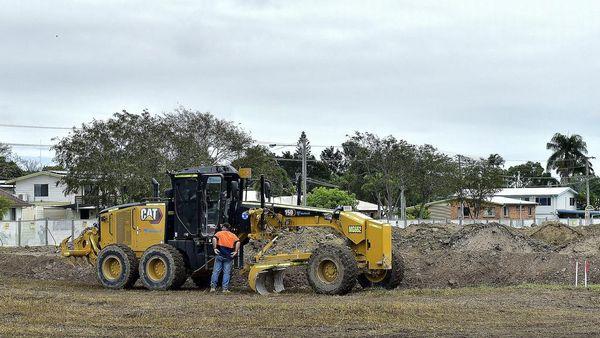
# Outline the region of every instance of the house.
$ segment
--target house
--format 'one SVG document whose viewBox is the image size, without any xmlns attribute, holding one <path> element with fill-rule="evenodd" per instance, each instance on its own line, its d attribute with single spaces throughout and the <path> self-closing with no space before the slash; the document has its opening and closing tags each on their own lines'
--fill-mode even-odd
<svg viewBox="0 0 600 338">
<path fill-rule="evenodd" d="M 7 184 L 6 181 L 8 180 L 4 179 L 0 179 L 0 189 L 4 190 L 10 193 L 14 193 L 14 185 L 12 184 Z"/>
<path fill-rule="evenodd" d="M 504 219 L 519 220 L 534 219 L 536 215 L 536 211 L 537 203 L 523 200 L 497 196 L 493 196 L 486 201 L 477 218 L 480 219 Z M 474 217 L 473 212 L 473 207 L 468 200 L 464 202 L 462 208 L 458 197 L 453 197 L 449 199 L 433 202 L 426 204 L 430 214 L 430 218 L 435 219 L 451 219 L 470 218 Z"/>
<path fill-rule="evenodd" d="M 96 207 L 83 204 L 83 193 L 84 189 L 80 189 L 80 193 L 65 193 L 65 185 L 61 182 L 61 178 L 67 173 L 63 171 L 41 171 L 6 181 L 6 184 L 14 184 L 14 194 L 20 199 L 32 205 L 23 210 L 22 218 L 27 220 L 40 219 L 86 219 L 93 218 L 96 213 Z"/>
<path fill-rule="evenodd" d="M 567 187 L 542 187 L 538 188 L 511 188 L 503 189 L 494 195 L 497 196 L 511 198 L 526 201 L 537 202 L 536 213 L 536 218 L 540 218 L 557 219 L 562 211 L 568 212 L 577 210 L 576 204 L 577 196 L 577 192 L 571 188 Z"/>
<path fill-rule="evenodd" d="M 30 206 L 32 205 L 20 199 L 16 196 L 5 190 L 0 189 L 0 197 L 6 198 L 10 201 L 11 205 L 8 211 L 4 215 L 0 215 L 0 220 L 7 221 L 14 221 L 22 219 L 22 212 L 24 208 L 32 207 Z"/>
<path fill-rule="evenodd" d="M 378 205 L 369 202 L 358 200 L 357 206 L 354 209 L 359 212 L 363 213 L 372 218 L 377 218 L 378 212 Z M 279 204 L 297 205 L 297 195 L 291 195 L 289 196 L 283 196 L 273 197 L 267 202 Z M 244 192 L 244 200 L 249 201 L 259 201 L 260 198 L 259 191 L 249 190 Z"/>
</svg>

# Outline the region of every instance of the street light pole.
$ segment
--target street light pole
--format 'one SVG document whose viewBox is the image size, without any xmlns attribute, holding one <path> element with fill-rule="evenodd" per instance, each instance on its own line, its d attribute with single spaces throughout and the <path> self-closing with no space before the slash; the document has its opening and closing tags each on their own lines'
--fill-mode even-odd
<svg viewBox="0 0 600 338">
<path fill-rule="evenodd" d="M 593 209 L 590 204 L 590 191 L 589 182 L 590 178 L 589 177 L 590 173 L 589 162 L 590 159 L 594 159 L 596 157 L 586 157 L 586 198 L 585 219 L 585 223 L 586 225 L 590 225 L 590 211 Z"/>
</svg>

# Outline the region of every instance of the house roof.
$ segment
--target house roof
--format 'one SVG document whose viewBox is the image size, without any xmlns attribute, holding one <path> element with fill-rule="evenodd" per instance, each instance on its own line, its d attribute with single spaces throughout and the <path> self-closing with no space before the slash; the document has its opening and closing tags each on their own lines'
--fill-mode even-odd
<svg viewBox="0 0 600 338">
<path fill-rule="evenodd" d="M 4 183 L 9 184 L 13 184 L 19 181 L 20 181 L 32 178 L 39 176 L 49 176 L 57 178 L 61 178 L 66 175 L 66 171 L 41 171 L 39 172 L 38 172 L 22 176 L 9 180 L 8 180 Z"/>
<path fill-rule="evenodd" d="M 11 203 L 11 207 L 15 207 L 19 208 L 31 206 L 32 204 L 26 202 L 20 199 L 7 191 L 6 190 L 0 189 L 0 196 L 7 198 Z"/>
<path fill-rule="evenodd" d="M 569 187 L 541 187 L 539 188 L 509 188 L 503 189 L 499 192 L 494 195 L 498 196 L 557 196 L 569 191 L 577 195 L 576 191 Z"/>
</svg>

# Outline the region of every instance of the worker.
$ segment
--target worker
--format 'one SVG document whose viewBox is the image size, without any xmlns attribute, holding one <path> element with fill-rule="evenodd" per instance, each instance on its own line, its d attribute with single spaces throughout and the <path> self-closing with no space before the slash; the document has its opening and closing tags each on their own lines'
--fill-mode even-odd
<svg viewBox="0 0 600 338">
<path fill-rule="evenodd" d="M 210 292 L 215 292 L 217 287 L 221 271 L 223 272 L 222 285 L 223 293 L 229 293 L 229 284 L 233 260 L 239 254 L 240 244 L 239 238 L 233 233 L 229 231 L 229 224 L 226 223 L 221 225 L 221 230 L 216 233 L 215 234 L 212 240 L 213 247 L 215 255 L 213 271 L 212 272 Z"/>
</svg>

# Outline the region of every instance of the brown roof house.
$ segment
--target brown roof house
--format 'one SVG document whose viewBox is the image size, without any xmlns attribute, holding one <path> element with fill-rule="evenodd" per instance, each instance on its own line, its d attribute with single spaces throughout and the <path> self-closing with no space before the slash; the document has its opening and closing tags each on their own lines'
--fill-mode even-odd
<svg viewBox="0 0 600 338">
<path fill-rule="evenodd" d="M 5 190 L 0 189 L 0 196 L 7 199 L 12 203 L 9 209 L 4 215 L 0 215 L 0 220 L 7 221 L 14 221 L 18 220 L 22 218 L 22 212 L 24 208 L 27 208 L 33 205 L 20 199 L 16 196 Z"/>
<path fill-rule="evenodd" d="M 487 219 L 494 220 L 522 220 L 535 219 L 537 202 L 535 202 L 498 196 L 493 196 L 485 202 L 477 218 L 483 220 Z M 434 219 L 471 219 L 475 218 L 475 214 L 472 204 L 469 200 L 465 200 L 462 209 L 461 207 L 460 200 L 456 197 L 448 199 L 429 203 L 426 205 L 430 213 L 430 217 Z M 461 216 L 461 209 L 463 213 Z"/>
</svg>

